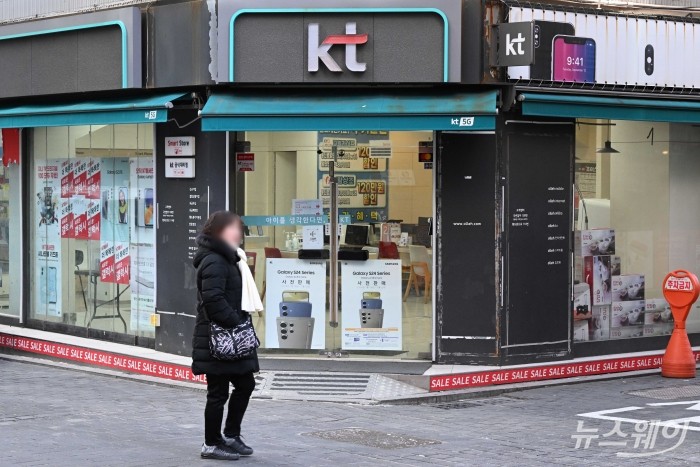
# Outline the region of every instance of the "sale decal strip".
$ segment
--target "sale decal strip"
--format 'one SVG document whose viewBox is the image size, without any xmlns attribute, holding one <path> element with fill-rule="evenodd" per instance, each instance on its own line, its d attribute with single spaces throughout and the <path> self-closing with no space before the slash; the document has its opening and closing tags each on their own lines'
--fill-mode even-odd
<svg viewBox="0 0 700 467">
<path fill-rule="evenodd" d="M 570 363 L 546 365 L 482 371 L 470 373 L 430 376 L 430 391 L 434 392 L 499 385 L 540 381 L 577 377 L 619 373 L 635 371 L 658 369 L 661 365 L 663 354 L 635 356 Z M 700 351 L 694 351 L 696 362 L 700 362 Z"/>
<path fill-rule="evenodd" d="M 206 383 L 205 375 L 193 375 L 189 366 L 166 363 L 153 360 L 130 356 L 48 341 L 16 336 L 0 332 L 0 348 L 7 348 L 22 352 L 32 353 L 85 364 L 95 366 L 113 369 L 130 373 L 179 381 L 202 383 Z"/>
</svg>

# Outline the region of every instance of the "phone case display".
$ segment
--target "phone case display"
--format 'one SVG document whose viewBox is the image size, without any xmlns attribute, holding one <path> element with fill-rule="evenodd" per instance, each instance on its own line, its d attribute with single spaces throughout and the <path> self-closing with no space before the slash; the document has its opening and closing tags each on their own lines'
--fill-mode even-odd
<svg viewBox="0 0 700 467">
<path fill-rule="evenodd" d="M 636 301 L 645 299 L 645 280 L 643 275 L 620 275 L 612 277 L 612 288 L 613 302 L 628 301 Z"/>
<path fill-rule="evenodd" d="M 592 316 L 589 323 L 589 328 L 590 340 L 608 340 L 610 337 L 610 329 L 611 307 L 610 305 L 606 305 L 602 306 L 594 306 L 592 312 Z"/>
<path fill-rule="evenodd" d="M 397 260 L 370 260 L 366 261 L 342 261 L 341 287 L 342 295 L 342 349 L 387 350 L 402 350 L 402 311 L 401 282 L 401 262 Z"/>
<path fill-rule="evenodd" d="M 325 349 L 326 284 L 326 260 L 274 259 L 266 259 L 266 310 L 265 347 L 270 348 L 299 349 Z M 314 325 L 318 322 L 319 326 Z"/>
<path fill-rule="evenodd" d="M 646 308 L 644 320 L 644 336 L 669 335 L 673 332 L 674 322 L 670 306 L 665 299 L 646 299 Z"/>
<path fill-rule="evenodd" d="M 591 318 L 592 316 L 591 290 L 589 284 L 585 283 L 581 283 L 574 286 L 574 293 L 573 316 L 574 320 L 585 320 Z"/>
</svg>

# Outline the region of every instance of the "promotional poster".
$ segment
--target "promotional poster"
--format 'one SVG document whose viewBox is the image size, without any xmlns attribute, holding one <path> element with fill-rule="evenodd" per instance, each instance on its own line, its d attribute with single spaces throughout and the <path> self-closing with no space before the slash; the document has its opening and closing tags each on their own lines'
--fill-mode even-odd
<svg viewBox="0 0 700 467">
<path fill-rule="evenodd" d="M 325 349 L 326 285 L 326 260 L 266 259 L 265 330 L 265 342 L 267 348 L 301 349 Z"/>
<path fill-rule="evenodd" d="M 533 22 L 534 62 L 531 66 L 508 67 L 508 79 L 566 83 L 609 84 L 630 86 L 696 88 L 700 86 L 700 61 L 687 59 L 700 53 L 700 24 L 652 18 L 616 16 L 571 11 L 565 12 L 526 7 L 513 7 L 509 9 L 508 23 Z"/>
<path fill-rule="evenodd" d="M 328 131 L 318 133 L 319 164 L 318 169 L 319 196 L 323 201 L 324 208 L 328 209 L 330 205 L 329 163 L 334 159 L 334 147 L 337 161 L 335 166 L 338 190 L 338 209 L 340 215 L 351 215 L 354 222 L 385 221 L 388 215 L 388 168 L 391 151 L 388 131 Z"/>
<path fill-rule="evenodd" d="M 370 260 L 368 261 L 343 261 L 341 265 L 341 275 L 342 307 L 341 320 L 343 349 L 380 350 L 402 350 L 402 321 L 401 260 Z"/>
<path fill-rule="evenodd" d="M 61 239 L 60 231 L 61 227 L 60 210 L 61 181 L 60 172 L 62 160 L 48 160 L 37 161 L 34 177 L 35 181 L 34 185 L 37 189 L 36 198 L 38 216 L 32 220 L 35 242 L 36 261 L 34 269 L 35 273 L 37 314 L 44 314 L 48 316 L 58 317 L 62 316 Z"/>
<path fill-rule="evenodd" d="M 100 179 L 100 187 L 101 211 L 102 215 L 100 233 L 100 272 L 101 282 L 125 284 L 129 284 L 129 271 L 124 269 L 124 264 L 129 262 L 129 244 L 130 240 L 129 221 L 130 204 L 129 193 L 130 174 L 129 159 L 105 158 L 101 162 L 103 174 Z M 118 281 L 116 268 L 119 264 L 121 268 Z M 120 258 L 114 257 L 118 250 Z M 88 179 L 86 170 L 86 185 Z"/>
<path fill-rule="evenodd" d="M 151 315 L 155 313 L 155 206 L 155 175 L 152 158 L 131 158 L 129 162 L 131 215 L 128 221 L 130 228 L 130 251 L 131 269 L 130 273 L 131 311 L 131 321 L 130 326 L 132 330 L 150 331 L 154 329 L 150 321 Z"/>
</svg>

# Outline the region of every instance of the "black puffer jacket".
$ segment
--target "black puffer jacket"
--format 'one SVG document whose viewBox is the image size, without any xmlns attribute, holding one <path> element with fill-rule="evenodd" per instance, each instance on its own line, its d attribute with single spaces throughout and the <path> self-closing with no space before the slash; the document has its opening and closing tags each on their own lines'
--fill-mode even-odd
<svg viewBox="0 0 700 467">
<path fill-rule="evenodd" d="M 243 374 L 259 371 L 257 353 L 240 360 L 232 361 L 217 360 L 210 355 L 209 344 L 209 319 L 222 327 L 231 328 L 240 324 L 246 319 L 250 319 L 249 314 L 240 310 L 242 298 L 242 278 L 237 264 L 239 258 L 235 251 L 222 241 L 206 235 L 201 235 L 196 239 L 199 248 L 195 255 L 193 263 L 197 271 L 197 284 L 199 292 L 198 303 L 198 311 L 193 338 L 193 359 L 192 370 L 194 374 Z"/>
</svg>

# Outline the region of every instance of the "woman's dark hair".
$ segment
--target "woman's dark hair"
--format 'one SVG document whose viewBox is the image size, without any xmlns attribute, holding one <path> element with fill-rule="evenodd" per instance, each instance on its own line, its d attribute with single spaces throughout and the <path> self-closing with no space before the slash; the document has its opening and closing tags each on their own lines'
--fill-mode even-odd
<svg viewBox="0 0 700 467">
<path fill-rule="evenodd" d="M 212 237 L 218 237 L 225 228 L 234 223 L 242 223 L 241 217 L 237 214 L 229 211 L 218 211 L 211 214 L 203 226 L 201 233 Z"/>
</svg>

